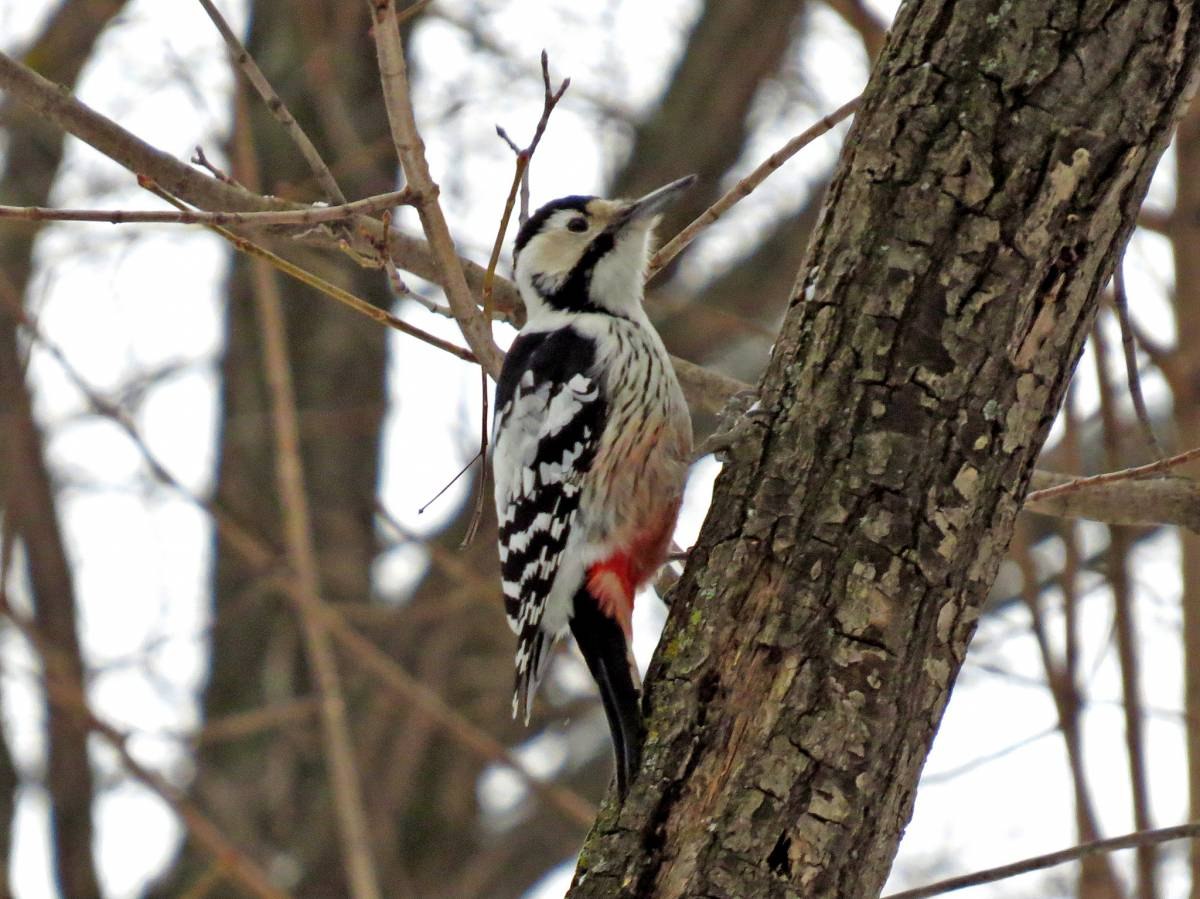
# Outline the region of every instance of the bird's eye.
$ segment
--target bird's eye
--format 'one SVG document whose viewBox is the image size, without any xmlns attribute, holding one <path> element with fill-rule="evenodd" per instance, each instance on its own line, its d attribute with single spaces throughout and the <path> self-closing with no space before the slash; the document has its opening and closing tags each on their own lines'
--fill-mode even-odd
<svg viewBox="0 0 1200 899">
<path fill-rule="evenodd" d="M 568 230 L 575 232 L 583 232 L 587 230 L 588 226 L 587 220 L 583 217 L 575 217 L 568 222 L 567 225 Z"/>
</svg>

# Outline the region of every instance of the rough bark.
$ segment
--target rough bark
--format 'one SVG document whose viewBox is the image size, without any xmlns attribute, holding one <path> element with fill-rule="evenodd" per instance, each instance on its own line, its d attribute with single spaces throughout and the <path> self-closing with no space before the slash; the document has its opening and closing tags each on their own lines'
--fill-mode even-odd
<svg viewBox="0 0 1200 899">
<path fill-rule="evenodd" d="M 24 545 L 36 627 L 48 647 L 58 654 L 60 663 L 83 682 L 83 665 L 77 631 L 74 582 L 58 520 L 55 488 L 44 457 L 42 433 L 34 417 L 23 369 L 24 354 L 17 336 L 16 316 L 0 303 L 0 461 L 0 503 L 8 503 L 6 523 L 11 523 Z M 77 718 L 46 701 L 47 747 L 45 784 L 50 801 L 54 876 L 64 895 L 87 897 L 100 895 L 93 856 L 93 780 L 87 749 L 87 734 Z M 0 178 L 0 195 L 9 203 L 44 206 L 62 159 L 63 135 L 58 128 L 18 103 L 6 103 L 0 113 L 0 124 L 7 134 L 5 167 Z M 60 5 L 27 53 L 25 59 L 47 77 L 72 86 L 104 27 L 124 6 L 123 0 L 77 0 Z M 39 228 L 8 229 L 0 238 L 0 267 L 8 302 L 21 302 L 32 271 L 31 253 Z M 0 825 L 6 832 L 2 860 L 6 860 L 13 799 L 13 777 L 4 777 Z M 3 772 L 13 773 L 5 750 Z"/>
<path fill-rule="evenodd" d="M 1192 4 L 1153 0 L 1078 5 L 1057 0 L 914 0 L 901 10 L 851 131 L 796 295 L 761 386 L 759 427 L 737 447 L 718 482 L 711 511 L 679 586 L 647 687 L 648 735 L 645 766 L 622 810 L 607 806 L 584 848 L 571 896 L 865 896 L 878 896 L 911 810 L 919 774 L 1013 526 L 1036 456 L 1057 410 L 1091 322 L 1099 290 L 1132 229 L 1151 173 L 1194 86 L 1200 42 Z"/>
</svg>

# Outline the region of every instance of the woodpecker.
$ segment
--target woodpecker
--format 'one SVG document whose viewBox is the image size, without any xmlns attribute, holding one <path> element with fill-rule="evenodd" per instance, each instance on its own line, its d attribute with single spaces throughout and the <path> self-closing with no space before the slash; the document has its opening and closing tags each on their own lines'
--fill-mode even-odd
<svg viewBox="0 0 1200 899">
<path fill-rule="evenodd" d="M 570 629 L 598 687 L 613 739 L 619 797 L 623 800 L 641 760 L 640 683 L 631 650 L 631 619 L 635 593 L 665 561 L 679 510 L 692 448 L 691 418 L 666 349 L 643 309 L 643 288 L 651 234 L 661 211 L 696 179 L 689 175 L 633 201 L 570 195 L 544 205 L 519 229 L 514 250 L 515 277 L 528 317 L 506 356 L 497 386 L 493 461 L 503 596 L 509 624 L 517 636 L 513 714 L 529 719 L 530 707 L 556 641 Z"/>
</svg>

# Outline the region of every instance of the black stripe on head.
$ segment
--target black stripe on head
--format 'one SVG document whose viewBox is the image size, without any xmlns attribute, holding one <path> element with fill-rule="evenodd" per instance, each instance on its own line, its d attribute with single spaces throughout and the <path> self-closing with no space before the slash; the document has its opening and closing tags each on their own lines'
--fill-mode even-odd
<svg viewBox="0 0 1200 899">
<path fill-rule="evenodd" d="M 540 208 L 522 225 L 518 232 L 514 246 L 514 256 L 519 253 L 532 237 L 540 231 L 548 218 L 560 210 L 568 209 L 586 213 L 587 204 L 596 198 L 592 196 L 574 195 L 551 201 Z"/>
<path fill-rule="evenodd" d="M 568 276 L 554 293 L 544 298 L 554 308 L 566 311 L 603 313 L 615 315 L 612 311 L 596 305 L 590 298 L 590 285 L 594 269 L 601 259 L 615 248 L 616 240 L 616 229 L 609 227 L 598 234 L 587 248 Z"/>
</svg>

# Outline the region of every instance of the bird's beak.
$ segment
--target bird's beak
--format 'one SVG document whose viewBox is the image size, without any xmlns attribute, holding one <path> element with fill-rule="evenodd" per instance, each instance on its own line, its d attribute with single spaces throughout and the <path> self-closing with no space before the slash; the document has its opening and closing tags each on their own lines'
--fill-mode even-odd
<svg viewBox="0 0 1200 899">
<path fill-rule="evenodd" d="M 622 225 L 638 221 L 645 221 L 660 213 L 698 179 L 695 174 L 686 176 L 657 189 L 630 203 L 622 210 L 621 221 Z"/>
</svg>

